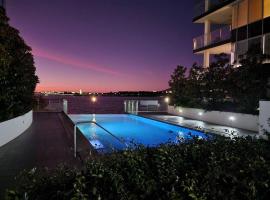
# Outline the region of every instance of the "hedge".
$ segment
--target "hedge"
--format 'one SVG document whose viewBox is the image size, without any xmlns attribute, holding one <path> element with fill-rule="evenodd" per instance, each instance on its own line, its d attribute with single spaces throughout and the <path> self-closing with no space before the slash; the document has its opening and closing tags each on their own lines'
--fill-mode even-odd
<svg viewBox="0 0 270 200">
<path fill-rule="evenodd" d="M 82 169 L 78 169 L 61 166 L 54 170 L 42 169 L 34 169 L 30 171 L 24 171 L 17 179 L 17 185 L 11 190 L 7 192 L 6 199 L 35 199 L 39 200 L 56 199 L 128 199 L 230 199 L 266 199 L 270 196 L 270 192 L 269 188 L 270 184 L 270 147 L 268 141 L 258 140 L 250 138 L 240 138 L 233 140 L 222 138 L 218 138 L 210 141 L 199 140 L 195 139 L 194 141 L 177 145 L 169 144 L 164 144 L 157 148 L 147 148 L 141 147 L 134 151 L 128 150 L 121 152 L 105 155 L 89 160 L 83 165 Z"/>
</svg>

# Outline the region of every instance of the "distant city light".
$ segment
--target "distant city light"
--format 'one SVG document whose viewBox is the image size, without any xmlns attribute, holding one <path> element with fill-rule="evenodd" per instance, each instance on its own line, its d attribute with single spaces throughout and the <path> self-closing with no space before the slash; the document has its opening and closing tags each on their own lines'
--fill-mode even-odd
<svg viewBox="0 0 270 200">
<path fill-rule="evenodd" d="M 204 114 L 201 112 L 199 112 L 198 115 L 201 116 Z"/>
<path fill-rule="evenodd" d="M 231 121 L 235 121 L 235 117 L 234 116 L 230 116 L 229 119 Z"/>
<path fill-rule="evenodd" d="M 164 101 L 167 103 L 169 103 L 170 99 L 169 97 L 165 97 Z"/>
<path fill-rule="evenodd" d="M 97 100 L 97 99 L 94 95 L 91 99 L 91 100 L 94 104 Z"/>
</svg>

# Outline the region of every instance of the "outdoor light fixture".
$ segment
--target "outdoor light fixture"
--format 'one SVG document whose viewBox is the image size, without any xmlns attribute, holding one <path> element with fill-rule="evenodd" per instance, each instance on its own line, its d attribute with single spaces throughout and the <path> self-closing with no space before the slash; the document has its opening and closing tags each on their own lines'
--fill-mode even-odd
<svg viewBox="0 0 270 200">
<path fill-rule="evenodd" d="M 199 112 L 198 115 L 201 116 L 204 114 L 201 112 Z"/>
<path fill-rule="evenodd" d="M 235 121 L 235 117 L 234 116 L 230 116 L 229 119 L 231 121 Z"/>
<path fill-rule="evenodd" d="M 97 99 L 94 95 L 91 99 L 91 100 L 94 104 L 97 100 Z"/>
<path fill-rule="evenodd" d="M 169 97 L 165 97 L 165 100 L 163 100 L 167 103 L 169 103 L 170 100 Z"/>
</svg>

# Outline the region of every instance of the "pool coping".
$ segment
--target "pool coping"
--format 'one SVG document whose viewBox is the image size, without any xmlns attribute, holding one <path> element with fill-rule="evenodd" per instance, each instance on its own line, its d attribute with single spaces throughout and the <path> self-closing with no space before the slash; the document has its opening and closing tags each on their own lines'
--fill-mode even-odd
<svg viewBox="0 0 270 200">
<path fill-rule="evenodd" d="M 77 147 L 77 152 L 76 152 L 81 158 L 83 158 L 81 157 L 86 158 L 90 155 L 90 156 L 93 155 L 100 155 L 99 153 L 93 146 L 86 137 L 81 131 L 77 126 L 76 129 L 77 136 L 79 136 L 80 138 L 77 137 L 77 145 L 79 140 L 78 139 L 82 139 L 82 141 L 80 142 L 87 143 L 89 148 L 90 149 L 86 149 L 89 151 L 89 155 L 88 156 L 86 155 L 82 155 L 82 152 L 78 150 L 80 149 L 78 148 Z M 63 112 L 63 116 L 65 117 L 69 124 L 70 125 L 74 128 L 75 124 L 65 112 Z M 79 115 L 81 114 L 76 114 Z M 74 135 L 74 132 L 73 133 Z M 88 152 L 87 153 L 88 155 Z"/>
</svg>

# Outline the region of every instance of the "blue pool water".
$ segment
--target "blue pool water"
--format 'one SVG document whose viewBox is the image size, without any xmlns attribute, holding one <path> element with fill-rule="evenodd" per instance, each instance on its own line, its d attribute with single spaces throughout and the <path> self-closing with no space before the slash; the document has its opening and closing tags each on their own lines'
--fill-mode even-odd
<svg viewBox="0 0 270 200">
<path fill-rule="evenodd" d="M 92 123 L 88 123 L 78 124 L 78 127 L 91 144 L 97 151 L 104 152 L 109 152 L 113 150 L 122 150 L 128 147 L 131 147 L 135 144 L 140 144 L 146 146 L 152 147 L 157 146 L 163 143 L 171 142 L 176 143 L 182 140 L 191 138 L 192 136 L 196 136 L 200 138 L 208 138 L 205 134 L 201 132 L 180 127 L 150 119 L 138 116 L 126 114 L 98 114 L 94 115 L 90 114 L 85 114 L 81 115 L 69 115 L 70 118 L 74 123 L 84 121 L 95 121 L 98 125 Z M 104 131 L 105 128 L 108 132 Z M 97 126 L 100 125 L 101 127 Z M 104 129 L 100 128 L 103 127 Z"/>
</svg>

